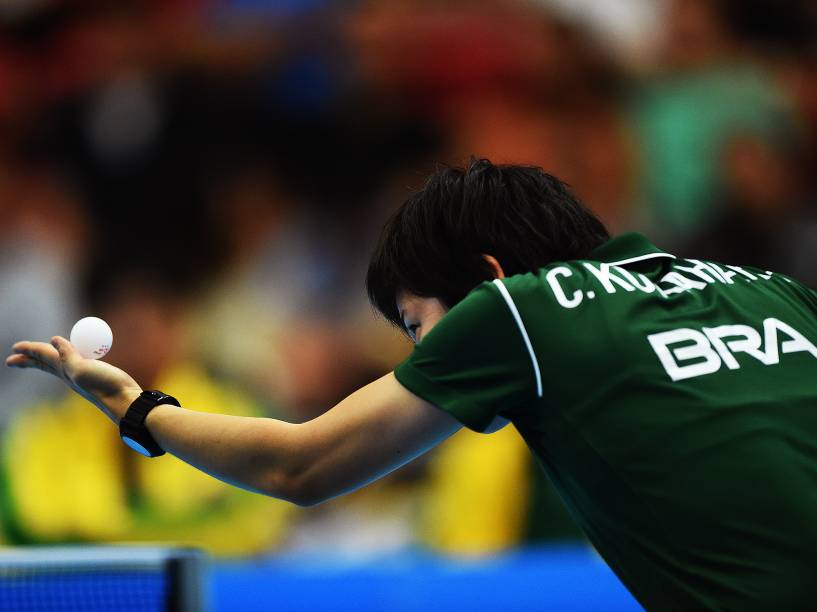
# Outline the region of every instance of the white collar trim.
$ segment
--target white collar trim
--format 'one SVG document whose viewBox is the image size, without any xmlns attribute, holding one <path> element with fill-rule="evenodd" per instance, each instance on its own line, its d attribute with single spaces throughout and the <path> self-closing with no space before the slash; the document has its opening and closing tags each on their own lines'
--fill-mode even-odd
<svg viewBox="0 0 817 612">
<path fill-rule="evenodd" d="M 624 265 L 650 259 L 657 258 L 677 258 L 673 255 L 668 253 L 659 252 L 654 253 L 650 253 L 643 255 L 625 259 L 613 262 L 608 262 L 608 265 L 613 265 L 617 266 Z"/>
</svg>

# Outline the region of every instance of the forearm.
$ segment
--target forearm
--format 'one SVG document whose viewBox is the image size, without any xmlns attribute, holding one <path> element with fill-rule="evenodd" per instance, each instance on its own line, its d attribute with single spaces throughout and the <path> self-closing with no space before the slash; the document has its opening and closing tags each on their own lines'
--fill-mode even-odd
<svg viewBox="0 0 817 612">
<path fill-rule="evenodd" d="M 148 416 L 146 425 L 161 447 L 197 468 L 227 482 L 302 505 L 311 505 L 357 488 L 394 470 L 454 433 L 460 426 L 452 417 L 416 398 L 397 383 L 391 373 L 354 393 L 332 409 L 317 418 L 302 424 L 291 424 L 270 419 L 229 416 L 191 411 L 168 405 L 157 406 Z"/>
<path fill-rule="evenodd" d="M 221 480 L 246 489 L 297 503 L 303 503 L 295 486 L 296 463 L 304 457 L 305 446 L 298 440 L 301 426 L 267 418 L 242 417 L 193 411 L 169 405 L 160 405 L 153 409 L 147 417 L 146 426 L 161 447 L 187 463 Z"/>
<path fill-rule="evenodd" d="M 389 373 L 359 390 L 319 417 L 303 424 L 291 424 L 270 419 L 230 416 L 192 411 L 169 405 L 156 406 L 147 416 L 146 426 L 161 447 L 193 466 L 231 484 L 304 505 L 314 504 L 356 488 L 388 473 L 439 443 L 461 427 L 455 419 L 409 392 Z M 55 336 L 50 344 L 35 342 L 18 342 L 5 364 L 19 368 L 36 368 L 56 376 L 96 406 L 117 424 L 142 390 L 128 374 L 109 364 L 82 358 L 68 341 Z"/>
</svg>

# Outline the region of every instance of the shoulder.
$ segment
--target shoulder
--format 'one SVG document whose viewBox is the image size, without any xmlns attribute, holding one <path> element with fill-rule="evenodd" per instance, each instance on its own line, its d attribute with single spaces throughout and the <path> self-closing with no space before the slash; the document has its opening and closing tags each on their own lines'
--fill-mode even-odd
<svg viewBox="0 0 817 612">
<path fill-rule="evenodd" d="M 433 338 L 454 332 L 469 330 L 491 322 L 496 323 L 498 317 L 506 307 L 499 289 L 494 282 L 486 281 L 477 286 L 460 302 L 451 308 L 434 328 L 427 335 L 417 346 L 428 345 Z"/>
<path fill-rule="evenodd" d="M 409 391 L 451 414 L 463 424 L 478 431 L 485 431 L 498 414 L 508 419 L 510 410 L 541 398 L 541 378 L 538 365 L 532 358 L 530 344 L 516 308 L 502 296 L 507 292 L 503 281 L 482 283 L 445 315 L 421 340 L 407 359 L 394 370 L 395 377 Z"/>
<path fill-rule="evenodd" d="M 420 344 L 427 344 L 433 338 L 461 331 L 471 331 L 489 326 L 494 327 L 506 325 L 516 325 L 520 307 L 516 305 L 526 303 L 532 299 L 540 301 L 544 295 L 542 281 L 533 273 L 525 273 L 506 278 L 483 282 L 475 288 L 459 303 L 450 310 Z"/>
<path fill-rule="evenodd" d="M 546 315 L 573 311 L 578 307 L 586 304 L 595 297 L 594 291 L 584 291 L 592 280 L 592 273 L 596 272 L 596 262 L 574 261 L 553 263 L 534 272 L 519 274 L 496 282 L 496 286 L 509 307 L 515 306 L 520 312 L 533 316 Z"/>
<path fill-rule="evenodd" d="M 457 306 L 451 312 L 472 312 L 489 310 L 493 308 L 506 309 L 513 301 L 535 299 L 538 303 L 549 302 L 556 304 L 561 292 L 554 292 L 553 288 L 566 284 L 563 280 L 568 279 L 573 282 L 581 282 L 588 273 L 578 261 L 555 263 L 535 271 L 523 273 L 483 283 L 477 287 Z"/>
</svg>

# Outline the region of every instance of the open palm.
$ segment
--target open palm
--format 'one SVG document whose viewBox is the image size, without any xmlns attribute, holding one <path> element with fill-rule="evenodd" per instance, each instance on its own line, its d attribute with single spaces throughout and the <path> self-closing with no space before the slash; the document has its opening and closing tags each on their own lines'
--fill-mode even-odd
<svg viewBox="0 0 817 612">
<path fill-rule="evenodd" d="M 67 339 L 55 336 L 50 343 L 25 341 L 15 343 L 12 348 L 13 354 L 6 358 L 6 366 L 21 368 L 35 368 L 51 374 L 64 381 L 70 388 L 95 405 L 116 423 L 133 400 L 141 393 L 141 389 L 134 379 L 122 370 L 105 362 L 83 358 Z"/>
</svg>

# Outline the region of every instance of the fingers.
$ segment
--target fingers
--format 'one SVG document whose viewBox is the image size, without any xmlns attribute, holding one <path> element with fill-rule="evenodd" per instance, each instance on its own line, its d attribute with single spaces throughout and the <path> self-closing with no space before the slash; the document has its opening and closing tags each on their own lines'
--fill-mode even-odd
<svg viewBox="0 0 817 612">
<path fill-rule="evenodd" d="M 5 364 L 10 367 L 25 368 L 36 367 L 34 361 L 25 355 L 21 354 L 15 354 L 6 358 Z"/>
<path fill-rule="evenodd" d="M 23 354 L 33 358 L 37 358 L 47 360 L 52 360 L 59 359 L 59 355 L 57 351 L 52 345 L 42 342 L 23 341 L 15 343 L 12 347 L 12 351 L 17 354 Z"/>
<path fill-rule="evenodd" d="M 66 339 L 60 336 L 54 336 L 51 340 L 51 345 L 58 351 L 59 359 L 68 370 L 74 367 L 82 358 L 70 342 Z"/>
<path fill-rule="evenodd" d="M 30 345 L 35 344 L 28 341 L 21 341 L 15 343 L 12 347 L 12 351 L 15 353 L 23 353 L 27 350 L 30 350 Z"/>
<path fill-rule="evenodd" d="M 60 359 L 59 354 L 55 348 L 47 343 L 23 341 L 15 343 L 12 348 L 14 355 L 10 356 L 6 361 L 7 365 L 14 367 L 34 367 L 59 376 L 60 370 Z"/>
<path fill-rule="evenodd" d="M 15 354 L 6 358 L 6 365 L 9 367 L 22 368 L 20 369 L 29 368 L 35 368 L 50 373 L 55 374 L 55 370 L 47 364 L 32 357 L 30 357 L 24 354 Z"/>
</svg>

